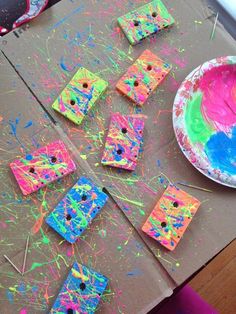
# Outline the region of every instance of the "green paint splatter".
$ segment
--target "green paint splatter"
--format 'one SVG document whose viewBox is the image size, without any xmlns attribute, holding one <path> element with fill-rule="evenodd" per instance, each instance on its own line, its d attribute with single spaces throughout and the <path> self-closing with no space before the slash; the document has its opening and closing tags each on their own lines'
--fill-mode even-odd
<svg viewBox="0 0 236 314">
<path fill-rule="evenodd" d="M 100 230 L 99 230 L 98 234 L 99 234 L 101 238 L 105 238 L 107 234 L 106 230 L 104 229 Z"/>
<path fill-rule="evenodd" d="M 192 99 L 188 101 L 185 111 L 185 123 L 190 140 L 194 143 L 206 143 L 214 131 L 213 130 L 207 123 L 204 119 L 201 112 L 202 94 L 203 93 L 195 93 L 192 98 Z"/>
<path fill-rule="evenodd" d="M 139 209 L 140 215 L 145 216 L 145 211 L 141 209 Z"/>
</svg>

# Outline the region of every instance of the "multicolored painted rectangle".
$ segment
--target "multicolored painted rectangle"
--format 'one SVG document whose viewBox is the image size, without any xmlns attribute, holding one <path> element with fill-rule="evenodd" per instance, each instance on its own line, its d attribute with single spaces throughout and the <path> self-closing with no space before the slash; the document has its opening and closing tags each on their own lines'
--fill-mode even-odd
<svg viewBox="0 0 236 314">
<path fill-rule="evenodd" d="M 171 65 L 170 65 L 162 60 L 150 51 L 146 49 L 142 54 L 128 70 L 121 79 L 117 82 L 116 88 L 123 94 L 138 105 L 143 105 L 151 94 L 164 79 L 171 70 Z"/>
<path fill-rule="evenodd" d="M 81 67 L 77 72 L 72 79 L 53 104 L 52 108 L 76 124 L 80 124 L 89 111 L 100 97 L 107 87 L 108 83 L 91 72 L 86 69 Z"/>
<path fill-rule="evenodd" d="M 130 170 L 134 170 L 137 164 L 137 160 L 140 149 L 141 142 L 143 138 L 144 120 L 140 118 L 135 115 L 127 115 L 127 116 L 116 113 L 112 115 L 108 133 L 106 140 L 105 147 L 101 163 L 104 165 Z"/>
<path fill-rule="evenodd" d="M 96 216 L 100 211 L 105 204 L 108 198 L 107 194 L 104 193 L 101 188 L 95 186 L 93 182 L 88 179 L 82 176 L 73 187 L 69 190 L 65 196 L 59 203 L 56 207 L 46 219 L 46 223 L 49 225 L 57 232 L 66 240 L 71 243 L 74 243 L 77 239 L 86 229 L 91 222 Z"/>
<path fill-rule="evenodd" d="M 108 283 L 108 279 L 103 275 L 97 272 L 92 269 L 75 262 L 62 288 L 59 293 L 55 302 L 49 314 L 93 314 L 95 311 L 99 302 L 100 302 L 101 296 L 104 292 L 106 288 Z"/>
<path fill-rule="evenodd" d="M 42 147 L 32 153 L 27 154 L 23 157 L 10 163 L 10 167 L 16 179 L 23 194 L 26 195 L 38 190 L 46 185 L 63 177 L 72 172 L 76 169 L 76 165 L 70 157 L 65 145 L 60 139 L 48 145 L 43 147 Z"/>
<path fill-rule="evenodd" d="M 173 185 L 169 185 L 151 213 L 144 225 L 143 224 L 142 230 L 161 244 L 170 250 L 174 250 L 184 233 L 200 205 L 200 201 L 195 198 L 189 194 L 180 189 Z"/>
<path fill-rule="evenodd" d="M 165 28 L 174 24 L 174 19 L 168 11 L 164 4 L 163 4 L 161 0 L 155 0 L 151 2 L 118 18 L 118 23 L 122 29 L 125 34 L 131 45 L 134 45 L 152 34 L 156 33 Z"/>
</svg>

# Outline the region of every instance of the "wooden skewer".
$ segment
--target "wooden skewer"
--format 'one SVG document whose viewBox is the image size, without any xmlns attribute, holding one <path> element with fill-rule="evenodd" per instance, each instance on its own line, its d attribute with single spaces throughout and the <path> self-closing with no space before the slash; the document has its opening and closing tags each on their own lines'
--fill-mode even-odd
<svg viewBox="0 0 236 314">
<path fill-rule="evenodd" d="M 23 263 L 22 272 L 22 276 L 23 276 L 25 272 L 25 268 L 27 256 L 28 251 L 29 239 L 30 236 L 28 235 L 27 239 L 26 244 L 25 250 Z"/>
<path fill-rule="evenodd" d="M 21 271 L 20 271 L 14 263 L 5 255 L 3 255 L 6 260 L 11 264 L 14 269 L 22 275 Z"/>
<path fill-rule="evenodd" d="M 192 185 L 178 182 L 178 184 L 188 187 L 193 188 L 207 192 L 208 192 L 212 193 L 213 191 L 208 189 Z"/>
</svg>

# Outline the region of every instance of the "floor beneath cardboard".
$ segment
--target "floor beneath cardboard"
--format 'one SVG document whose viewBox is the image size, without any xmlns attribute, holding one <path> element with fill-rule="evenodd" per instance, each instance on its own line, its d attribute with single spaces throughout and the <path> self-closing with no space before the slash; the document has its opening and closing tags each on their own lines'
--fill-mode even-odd
<svg viewBox="0 0 236 314">
<path fill-rule="evenodd" d="M 236 240 L 235 240 L 229 245 L 219 254 L 202 270 L 190 281 L 190 285 L 203 299 L 214 307 L 221 314 L 236 314 Z"/>
</svg>

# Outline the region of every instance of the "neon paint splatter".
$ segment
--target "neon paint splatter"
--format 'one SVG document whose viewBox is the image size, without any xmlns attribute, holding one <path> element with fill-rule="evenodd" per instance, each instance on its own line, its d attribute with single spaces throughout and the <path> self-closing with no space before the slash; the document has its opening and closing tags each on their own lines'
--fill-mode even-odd
<svg viewBox="0 0 236 314">
<path fill-rule="evenodd" d="M 109 84 L 94 74 L 84 68 L 80 68 L 72 79 L 56 100 L 52 105 L 53 109 L 60 113 L 67 118 L 77 124 L 80 124 L 98 99 L 99 99 Z"/>
<path fill-rule="evenodd" d="M 112 114 L 109 130 L 106 140 L 105 147 L 101 163 L 104 165 L 115 167 L 122 168 L 129 170 L 134 170 L 137 164 L 137 160 L 139 152 L 143 134 L 144 124 L 144 120 L 139 118 L 134 115 L 130 116 L 123 116 L 118 113 L 114 113 L 116 114 Z"/>
<path fill-rule="evenodd" d="M 51 182 L 55 181 L 64 176 L 72 172 L 76 169 L 76 166 L 70 157 L 68 152 L 63 142 L 58 140 L 27 155 L 11 163 L 10 162 L 10 167 L 16 179 L 23 194 L 26 195 L 38 190 Z"/>
<path fill-rule="evenodd" d="M 149 96 L 157 87 L 164 79 L 171 69 L 171 66 L 163 61 L 149 50 L 145 50 L 139 58 L 135 62 L 127 71 L 125 75 L 120 79 L 116 86 L 116 87 L 121 93 L 125 95 L 131 100 L 139 105 L 143 105 L 145 103 Z"/>
<path fill-rule="evenodd" d="M 92 181 L 82 176 L 73 187 L 69 191 L 66 195 L 59 203 L 50 215 L 46 219 L 46 223 L 49 225 L 64 238 L 70 243 L 74 243 L 77 239 L 87 228 L 91 221 L 95 218 L 107 201 L 108 197 L 102 190 L 94 185 Z"/>
<path fill-rule="evenodd" d="M 93 314 L 108 283 L 108 279 L 106 277 L 90 268 L 88 268 L 75 262 L 70 273 L 67 278 L 50 312 L 50 314 L 66 313 L 70 314 L 75 313 L 88 313 Z"/>
<path fill-rule="evenodd" d="M 151 213 L 144 225 L 141 229 L 151 237 L 155 239 L 161 244 L 170 250 L 174 250 L 188 226 L 199 207 L 201 203 L 195 198 L 189 194 L 178 188 L 173 185 L 169 185 Z"/>
<path fill-rule="evenodd" d="M 155 0 L 145 5 L 118 18 L 118 22 L 120 26 L 124 32 L 127 38 L 132 45 L 139 43 L 139 42 L 152 34 L 156 33 L 165 28 L 173 24 L 174 24 L 174 20 L 164 5 L 161 0 Z"/>
</svg>

